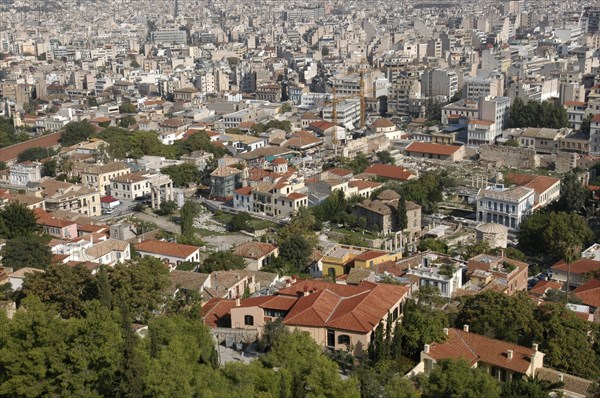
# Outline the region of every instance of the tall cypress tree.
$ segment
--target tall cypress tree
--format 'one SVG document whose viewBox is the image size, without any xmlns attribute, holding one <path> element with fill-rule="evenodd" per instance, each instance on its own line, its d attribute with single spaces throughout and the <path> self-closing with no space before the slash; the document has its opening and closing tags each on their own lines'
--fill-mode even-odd
<svg viewBox="0 0 600 398">
<path fill-rule="evenodd" d="M 406 202 L 405 197 L 401 196 L 398 203 L 397 212 L 397 231 L 401 231 L 407 228 L 408 226 L 408 219 L 407 215 Z"/>
</svg>

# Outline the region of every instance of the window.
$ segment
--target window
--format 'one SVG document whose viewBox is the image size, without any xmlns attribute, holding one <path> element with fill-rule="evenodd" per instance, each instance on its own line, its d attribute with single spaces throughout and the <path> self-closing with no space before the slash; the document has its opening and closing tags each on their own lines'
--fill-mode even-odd
<svg viewBox="0 0 600 398">
<path fill-rule="evenodd" d="M 245 315 L 244 318 L 244 324 L 248 326 L 253 326 L 254 324 L 254 317 L 251 315 Z"/>
<path fill-rule="evenodd" d="M 338 344 L 341 344 L 349 346 L 350 344 L 350 336 L 343 334 L 338 336 L 337 341 Z"/>
<path fill-rule="evenodd" d="M 330 347 L 334 347 L 335 345 L 335 331 L 330 329 L 328 329 L 327 332 L 327 346 Z"/>
</svg>

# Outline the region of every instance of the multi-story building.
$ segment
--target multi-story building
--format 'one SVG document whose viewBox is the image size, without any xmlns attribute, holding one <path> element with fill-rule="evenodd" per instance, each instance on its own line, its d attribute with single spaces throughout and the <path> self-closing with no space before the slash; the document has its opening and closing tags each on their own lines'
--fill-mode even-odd
<svg viewBox="0 0 600 398">
<path fill-rule="evenodd" d="M 600 114 L 593 115 L 590 125 L 590 132 L 589 145 L 590 155 L 600 156 Z"/>
<path fill-rule="evenodd" d="M 474 78 L 469 78 L 464 80 L 463 91 L 463 98 L 476 101 L 481 98 L 502 96 L 503 92 L 503 85 L 496 79 Z"/>
<path fill-rule="evenodd" d="M 421 82 L 423 95 L 427 97 L 444 96 L 449 99 L 458 92 L 458 77 L 456 72 L 443 69 L 426 69 L 422 75 Z"/>
<path fill-rule="evenodd" d="M 480 189 L 477 195 L 477 221 L 482 222 L 492 222 L 504 225 L 511 231 L 518 230 L 521 221 L 531 214 L 535 205 L 535 192 L 533 188 L 524 187 L 506 188 L 500 184 L 498 185 Z"/>
<path fill-rule="evenodd" d="M 336 117 L 338 125 L 349 126 L 356 126 L 360 120 L 361 110 L 360 99 L 348 99 L 338 103 L 336 106 Z M 326 121 L 333 122 L 333 106 L 329 106 L 322 109 L 322 118 Z"/>
<path fill-rule="evenodd" d="M 256 88 L 256 99 L 265 101 L 274 102 L 280 102 L 282 97 L 282 89 L 280 85 L 274 83 L 272 84 L 268 84 L 262 85 Z"/>
<path fill-rule="evenodd" d="M 90 188 L 80 185 L 48 179 L 40 184 L 43 190 L 42 195 L 45 201 L 45 208 L 50 212 L 60 210 L 75 212 L 92 217 L 96 217 L 101 215 L 101 211 L 100 192 L 94 188 Z"/>
<path fill-rule="evenodd" d="M 123 162 L 110 162 L 112 163 L 97 165 L 90 165 L 80 164 L 84 167 L 77 170 L 76 174 L 80 176 L 82 183 L 86 186 L 99 191 L 101 196 L 110 195 L 111 180 L 117 177 L 130 173 L 131 170 L 128 164 Z"/>
<path fill-rule="evenodd" d="M 574 130 L 579 130 L 586 116 L 587 102 L 571 101 L 566 101 L 563 106 L 565 107 L 571 126 Z"/>
<path fill-rule="evenodd" d="M 467 272 L 469 276 L 474 276 L 477 281 L 483 281 L 484 285 L 480 287 L 484 287 L 493 281 L 496 287 L 496 290 L 500 290 L 500 286 L 503 287 L 503 292 L 508 295 L 512 295 L 518 291 L 526 291 L 528 280 L 528 264 L 526 263 L 501 256 L 495 256 L 487 254 L 481 254 L 469 259 L 467 267 L 469 267 Z"/>
<path fill-rule="evenodd" d="M 38 162 L 32 162 L 29 161 L 25 162 L 19 163 L 10 167 L 9 172 L 9 184 L 16 187 L 25 187 L 28 183 L 32 183 L 39 182 L 41 178 L 41 164 Z"/>
<path fill-rule="evenodd" d="M 111 196 L 120 199 L 134 200 L 138 198 L 151 198 L 151 204 L 152 208 L 159 208 L 162 200 L 168 201 L 174 199 L 173 190 L 173 183 L 169 176 L 158 173 L 151 173 L 144 171 L 139 171 L 132 173 L 126 174 L 116 177 L 111 180 Z"/>
<path fill-rule="evenodd" d="M 236 168 L 225 166 L 220 166 L 211 173 L 211 190 L 210 197 L 220 200 L 226 200 L 232 198 L 235 190 L 242 187 L 243 171 Z"/>
<path fill-rule="evenodd" d="M 151 39 L 153 43 L 174 44 L 187 44 L 187 35 L 185 30 L 181 30 L 177 28 L 164 28 L 151 32 Z"/>
</svg>

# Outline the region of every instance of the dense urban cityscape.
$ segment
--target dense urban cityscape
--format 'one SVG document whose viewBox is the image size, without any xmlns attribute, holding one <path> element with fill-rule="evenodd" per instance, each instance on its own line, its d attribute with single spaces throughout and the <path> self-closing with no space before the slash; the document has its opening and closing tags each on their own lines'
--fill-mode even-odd
<svg viewBox="0 0 600 398">
<path fill-rule="evenodd" d="M 600 2 L 539 0 L 460 2 L 455 0 L 382 2 L 342 1 L 88 1 L 0 0 L 0 397 L 256 397 L 401 398 L 478 397 L 487 398 L 600 397 Z"/>
</svg>

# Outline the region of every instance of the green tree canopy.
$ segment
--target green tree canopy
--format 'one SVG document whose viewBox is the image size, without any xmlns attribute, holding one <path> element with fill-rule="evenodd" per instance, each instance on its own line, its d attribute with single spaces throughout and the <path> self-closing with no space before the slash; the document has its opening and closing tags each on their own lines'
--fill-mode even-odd
<svg viewBox="0 0 600 398">
<path fill-rule="evenodd" d="M 12 202 L 0 209 L 0 234 L 3 238 L 8 239 L 25 236 L 41 231 L 41 227 L 37 223 L 37 218 L 34 212 L 21 202 Z"/>
<path fill-rule="evenodd" d="M 17 157 L 17 162 L 34 161 L 40 161 L 46 159 L 55 155 L 57 153 L 52 148 L 36 147 L 32 147 L 34 148 L 29 148 L 20 153 Z"/>
<path fill-rule="evenodd" d="M 421 380 L 423 394 L 422 398 L 453 398 L 457 397 L 466 398 L 478 398 L 482 397 L 491 398 L 500 398 L 501 388 L 499 383 L 484 371 L 478 368 L 473 368 L 464 360 L 443 360 L 437 362 L 429 376 Z"/>
<path fill-rule="evenodd" d="M 0 252 L 2 257 L 2 262 L 4 266 L 12 267 L 15 270 L 28 267 L 46 270 L 52 264 L 52 253 L 47 244 L 48 240 L 46 238 L 36 235 L 25 235 L 16 237 L 9 240 Z"/>
<path fill-rule="evenodd" d="M 168 175 L 173 180 L 173 184 L 177 187 L 188 187 L 192 184 L 196 184 L 200 182 L 201 174 L 197 166 L 189 163 L 183 163 L 179 165 L 174 165 L 168 166 L 160 170 L 162 173 Z"/>
<path fill-rule="evenodd" d="M 119 107 L 119 112 L 122 113 L 135 113 L 137 112 L 137 108 L 133 103 L 126 101 L 125 100 Z"/>
<path fill-rule="evenodd" d="M 71 122 L 66 125 L 64 130 L 61 134 L 60 142 L 63 147 L 70 146 L 74 145 L 87 140 L 93 135 L 94 131 L 93 126 L 86 120 L 81 121 Z"/>
<path fill-rule="evenodd" d="M 389 164 L 394 165 L 395 161 L 394 157 L 391 155 L 389 151 L 385 150 L 386 151 L 380 151 L 376 153 L 377 158 L 381 163 L 385 164 Z"/>
<path fill-rule="evenodd" d="M 200 267 L 201 272 L 206 273 L 210 273 L 214 271 L 231 270 L 238 270 L 246 268 L 246 263 L 242 257 L 237 256 L 232 253 L 228 251 L 219 251 L 210 254 L 203 262 Z"/>
<path fill-rule="evenodd" d="M 537 101 L 531 100 L 526 103 L 518 96 L 511 105 L 509 116 L 509 127 L 530 127 L 561 128 L 570 126 L 567 113 L 564 107 L 558 103 L 553 105 L 550 101 L 545 101 L 541 103 Z"/>
<path fill-rule="evenodd" d="M 297 236 L 292 236 L 287 239 L 282 241 L 279 248 L 281 259 L 291 266 L 291 269 L 299 273 L 304 273 L 310 264 L 310 257 L 312 253 L 312 248 L 308 240 L 303 235 L 295 235 Z"/>
<path fill-rule="evenodd" d="M 540 255 L 547 256 L 555 260 L 563 258 L 567 255 L 571 247 L 575 246 L 584 247 L 593 240 L 593 233 L 584 218 L 574 213 L 538 211 L 527 217 L 520 225 L 518 234 L 519 244 L 519 248 L 525 253 L 529 255 Z"/>
</svg>

